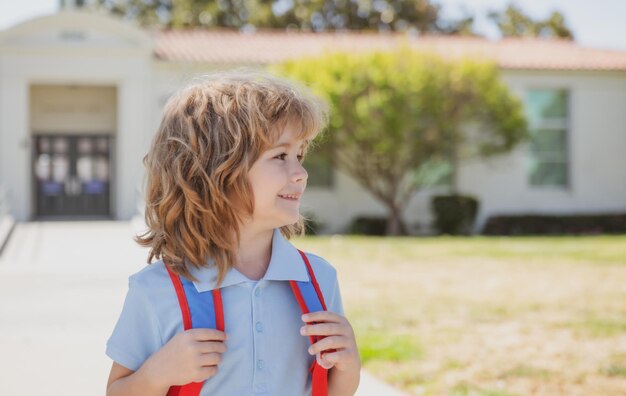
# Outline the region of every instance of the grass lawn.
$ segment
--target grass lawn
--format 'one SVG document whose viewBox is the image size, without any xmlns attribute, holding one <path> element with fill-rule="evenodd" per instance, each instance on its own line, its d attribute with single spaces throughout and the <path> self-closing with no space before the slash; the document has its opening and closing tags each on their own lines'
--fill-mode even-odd
<svg viewBox="0 0 626 396">
<path fill-rule="evenodd" d="M 413 395 L 496 396 L 531 395 L 626 395 L 626 236 L 517 238 L 478 237 L 462 238 L 386 238 L 331 236 L 302 238 L 294 241 L 296 246 L 324 257 L 337 268 L 347 317 L 354 327 L 364 367 L 376 375 Z"/>
</svg>

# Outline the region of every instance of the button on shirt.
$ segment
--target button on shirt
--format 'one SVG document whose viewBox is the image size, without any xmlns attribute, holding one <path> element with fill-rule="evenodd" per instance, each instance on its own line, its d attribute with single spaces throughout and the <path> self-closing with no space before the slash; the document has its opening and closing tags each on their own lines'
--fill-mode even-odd
<svg viewBox="0 0 626 396">
<path fill-rule="evenodd" d="M 309 281 L 309 276 L 302 258 L 296 248 L 274 228 L 271 259 L 265 276 L 257 281 L 251 280 L 234 268 L 229 270 L 221 286 L 224 313 L 227 351 L 223 355 L 216 374 L 205 382 L 200 395 L 240 396 L 245 395 L 311 395 L 311 378 L 308 370 L 315 358 L 306 352 L 310 344 L 309 337 L 300 335 L 299 329 L 305 324 L 301 319 L 302 313 L 288 281 Z M 177 333 L 183 331 L 182 316 L 174 288 L 162 260 L 147 266 L 129 278 L 129 288 L 121 314 L 107 343 L 106 354 L 117 363 L 133 371 L 138 370 L 146 359 L 158 350 Z M 323 295 L 329 311 L 344 315 L 340 291 L 334 267 L 322 258 L 310 253 L 306 253 Z M 198 280 L 194 285 L 199 292 L 208 292 L 216 288 L 218 269 L 210 261 L 208 267 L 190 270 Z"/>
</svg>

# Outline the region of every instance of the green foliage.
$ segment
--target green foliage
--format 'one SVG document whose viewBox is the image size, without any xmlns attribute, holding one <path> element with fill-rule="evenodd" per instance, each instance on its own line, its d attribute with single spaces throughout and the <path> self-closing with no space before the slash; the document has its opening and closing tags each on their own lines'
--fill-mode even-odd
<svg viewBox="0 0 626 396">
<path fill-rule="evenodd" d="M 510 393 L 504 390 L 496 389 L 480 389 L 479 387 L 471 385 L 465 382 L 460 382 L 454 386 L 451 390 L 449 394 L 451 396 L 520 396 L 516 393 Z"/>
<path fill-rule="evenodd" d="M 478 201 L 474 197 L 455 195 L 447 195 L 445 196 L 434 196 L 432 199 L 432 206 L 435 218 L 435 229 L 441 234 L 457 235 L 470 234 L 478 209 Z"/>
<path fill-rule="evenodd" d="M 555 11 L 545 20 L 534 20 L 523 12 L 520 8 L 513 4 L 509 4 L 503 11 L 490 11 L 489 17 L 498 27 L 501 33 L 505 37 L 533 37 L 556 38 L 574 39 L 573 34 L 567 26 L 563 15 L 559 12 Z"/>
<path fill-rule="evenodd" d="M 547 380 L 554 376 L 554 372 L 550 370 L 542 368 L 527 364 L 519 364 L 514 367 L 505 371 L 499 375 L 499 378 L 506 379 L 514 377 L 518 377 L 535 378 L 540 379 Z"/>
<path fill-rule="evenodd" d="M 412 336 L 404 334 L 389 334 L 374 330 L 365 330 L 361 335 L 361 331 L 357 336 L 357 344 L 359 347 L 359 354 L 364 365 L 367 361 L 377 360 L 399 362 L 420 359 L 424 354 L 423 347 Z"/>
<path fill-rule="evenodd" d="M 484 226 L 482 232 L 487 235 L 567 235 L 622 234 L 626 233 L 626 213 L 588 213 L 590 214 L 560 215 L 540 215 L 536 214 L 506 215 L 490 216 Z"/>
<path fill-rule="evenodd" d="M 490 155 L 505 152 L 526 137 L 526 124 L 521 103 L 518 98 L 513 96 L 500 80 L 499 72 L 494 64 L 469 60 L 448 63 L 435 55 L 402 48 L 393 52 L 377 52 L 365 54 L 330 53 L 320 57 L 288 61 L 274 69 L 278 72 L 304 81 L 320 95 L 328 99 L 333 109 L 330 132 L 343 150 L 350 141 L 355 148 L 368 149 L 367 154 L 373 154 L 374 158 L 371 162 L 384 166 L 392 160 L 420 165 L 433 158 L 444 158 L 451 148 L 450 143 L 473 137 L 472 154 Z M 481 122 L 486 128 L 480 128 L 477 136 L 464 136 L 460 123 L 469 121 Z"/>
<path fill-rule="evenodd" d="M 622 318 L 604 317 L 593 317 L 594 316 L 573 322 L 568 322 L 565 326 L 573 329 L 591 336 L 600 338 L 617 336 L 626 332 L 626 319 Z"/>
<path fill-rule="evenodd" d="M 380 236 L 385 235 L 386 225 L 386 218 L 382 217 L 370 216 L 359 216 L 354 218 L 351 223 L 348 227 L 347 233 L 355 235 L 376 235 Z"/>
<path fill-rule="evenodd" d="M 626 378 L 626 365 L 618 366 L 620 365 L 611 365 L 604 370 L 604 374 L 611 377 L 622 377 Z"/>
<path fill-rule="evenodd" d="M 440 15 L 441 6 L 434 4 L 429 0 L 406 0 L 402 1 L 378 0 L 341 1 L 331 0 L 240 0 L 226 1 L 204 0 L 94 0 L 96 8 L 100 8 L 122 17 L 135 20 L 143 26 L 156 26 L 174 28 L 198 27 L 263 28 L 285 28 L 309 31 L 359 30 L 402 31 L 416 31 L 422 33 L 435 33 L 473 35 L 473 17 L 469 15 L 457 21 L 444 19 Z"/>
<path fill-rule="evenodd" d="M 621 377 L 626 378 L 626 353 L 621 353 L 613 353 L 607 365 L 603 367 L 599 370 L 599 374 L 604 375 L 611 377 Z"/>
<path fill-rule="evenodd" d="M 269 21 L 272 27 L 290 27 L 316 31 L 340 30 L 344 29 L 357 30 L 367 30 L 404 31 L 412 29 L 425 33 L 442 31 L 438 24 L 440 6 L 431 4 L 431 0 L 407 0 L 403 1 L 377 0 L 344 1 L 328 0 L 293 0 L 290 5 L 286 2 L 274 2 L 274 4 L 281 3 L 284 7 L 275 7 L 274 17 Z"/>
</svg>

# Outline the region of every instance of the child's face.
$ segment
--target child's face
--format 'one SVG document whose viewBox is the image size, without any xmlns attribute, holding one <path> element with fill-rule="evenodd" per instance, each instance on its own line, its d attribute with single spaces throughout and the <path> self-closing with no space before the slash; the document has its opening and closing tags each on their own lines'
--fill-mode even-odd
<svg viewBox="0 0 626 396">
<path fill-rule="evenodd" d="M 253 190 L 255 207 L 252 221 L 257 225 L 269 228 L 274 228 L 298 222 L 301 196 L 306 187 L 308 175 L 301 163 L 304 141 L 295 139 L 295 134 L 292 126 L 287 125 L 275 145 L 261 154 L 248 173 L 248 177 Z M 283 197 L 286 195 L 295 195 L 295 198 Z"/>
</svg>

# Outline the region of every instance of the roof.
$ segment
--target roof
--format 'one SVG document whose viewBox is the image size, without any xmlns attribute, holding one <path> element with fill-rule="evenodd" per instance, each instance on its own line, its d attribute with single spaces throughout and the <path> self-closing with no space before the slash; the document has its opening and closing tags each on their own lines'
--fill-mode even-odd
<svg viewBox="0 0 626 396">
<path fill-rule="evenodd" d="M 292 58 L 319 54 L 326 50 L 336 51 L 341 50 L 358 51 L 391 49 L 404 42 L 416 49 L 432 50 L 448 57 L 457 57 L 466 55 L 483 56 L 496 61 L 501 68 L 508 69 L 535 70 L 586 70 L 619 71 L 626 70 L 626 51 L 608 50 L 583 47 L 571 41 L 559 39 L 509 38 L 493 41 L 482 38 L 455 36 L 420 36 L 401 34 L 383 34 L 368 32 L 325 33 L 275 31 L 260 31 L 249 33 L 220 29 L 215 30 L 173 30 L 152 32 L 155 39 L 155 56 L 163 61 L 220 64 L 269 64 Z"/>
</svg>

